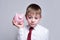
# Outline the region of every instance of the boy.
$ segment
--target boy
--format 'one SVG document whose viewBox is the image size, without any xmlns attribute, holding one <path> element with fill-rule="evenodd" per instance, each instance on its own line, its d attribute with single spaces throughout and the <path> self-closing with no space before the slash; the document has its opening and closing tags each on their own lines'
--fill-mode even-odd
<svg viewBox="0 0 60 40">
<path fill-rule="evenodd" d="M 31 4 L 27 7 L 25 16 L 28 23 L 28 25 L 24 27 L 24 23 L 20 24 L 16 24 L 16 23 L 13 19 L 12 23 L 13 21 L 13 25 L 15 25 L 19 30 L 18 40 L 48 40 L 48 33 L 49 31 L 45 28 L 42 26 L 38 24 L 42 17 L 41 16 L 41 9 L 39 5 L 35 4 Z"/>
</svg>

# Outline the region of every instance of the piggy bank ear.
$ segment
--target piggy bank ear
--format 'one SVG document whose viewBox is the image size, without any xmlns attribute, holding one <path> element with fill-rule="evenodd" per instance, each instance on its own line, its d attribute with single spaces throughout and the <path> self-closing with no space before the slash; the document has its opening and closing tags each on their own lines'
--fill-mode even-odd
<svg viewBox="0 0 60 40">
<path fill-rule="evenodd" d="M 24 14 L 22 14 L 16 13 L 16 17 L 17 16 L 20 18 L 24 18 Z"/>
<path fill-rule="evenodd" d="M 16 14 L 17 18 L 19 15 L 17 12 Z"/>
<path fill-rule="evenodd" d="M 20 18 L 24 18 L 24 15 L 22 14 L 19 15 Z"/>
</svg>

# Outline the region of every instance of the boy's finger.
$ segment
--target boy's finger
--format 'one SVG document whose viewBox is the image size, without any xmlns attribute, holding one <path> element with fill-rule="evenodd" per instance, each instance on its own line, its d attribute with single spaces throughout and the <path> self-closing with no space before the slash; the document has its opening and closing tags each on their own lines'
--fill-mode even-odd
<svg viewBox="0 0 60 40">
<path fill-rule="evenodd" d="M 15 20 L 12 20 L 12 24 L 15 25 Z"/>
</svg>

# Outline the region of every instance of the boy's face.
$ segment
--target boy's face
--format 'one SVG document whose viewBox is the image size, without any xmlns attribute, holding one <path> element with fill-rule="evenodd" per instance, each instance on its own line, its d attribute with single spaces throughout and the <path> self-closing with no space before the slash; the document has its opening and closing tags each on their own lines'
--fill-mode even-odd
<svg viewBox="0 0 60 40">
<path fill-rule="evenodd" d="M 28 14 L 26 18 L 29 26 L 31 27 L 35 27 L 38 23 L 41 18 L 39 14 L 37 14 L 37 15 L 32 13 L 28 13 Z"/>
</svg>

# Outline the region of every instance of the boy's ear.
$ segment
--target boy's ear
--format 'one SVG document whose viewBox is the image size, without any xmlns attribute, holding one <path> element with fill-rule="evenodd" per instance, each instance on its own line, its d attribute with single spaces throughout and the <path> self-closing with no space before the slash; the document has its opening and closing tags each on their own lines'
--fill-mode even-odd
<svg viewBox="0 0 60 40">
<path fill-rule="evenodd" d="M 41 15 L 40 20 L 42 20 L 42 16 Z"/>
<path fill-rule="evenodd" d="M 42 18 L 42 16 L 39 17 Z"/>
<path fill-rule="evenodd" d="M 26 15 L 25 18 L 27 19 Z"/>
<path fill-rule="evenodd" d="M 40 16 L 40 20 L 42 20 L 42 16 Z"/>
</svg>

